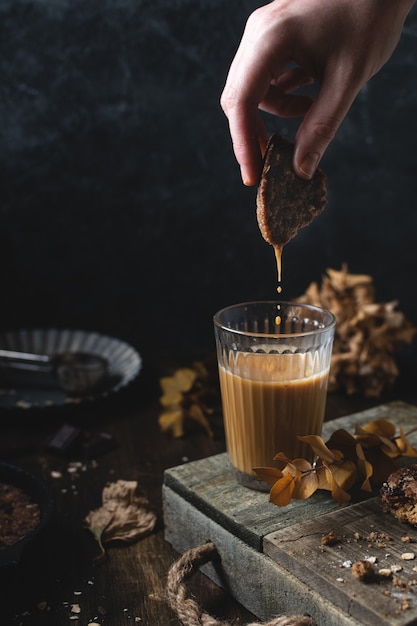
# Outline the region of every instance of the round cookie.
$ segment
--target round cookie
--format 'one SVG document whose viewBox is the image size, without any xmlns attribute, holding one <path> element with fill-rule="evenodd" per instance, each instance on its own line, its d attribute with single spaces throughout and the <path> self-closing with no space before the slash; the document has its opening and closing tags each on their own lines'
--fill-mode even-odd
<svg viewBox="0 0 417 626">
<path fill-rule="evenodd" d="M 383 505 L 385 510 L 389 512 L 402 522 L 407 522 L 413 525 L 417 526 L 417 463 L 408 467 L 401 468 L 392 473 L 383 484 L 380 490 Z"/>
<path fill-rule="evenodd" d="M 256 199 L 258 224 L 263 238 L 274 247 L 282 247 L 297 234 L 299 229 L 308 225 L 326 207 L 326 190 L 324 174 L 319 168 L 311 180 L 304 180 L 296 175 L 292 165 L 294 144 L 274 133 L 270 139 L 265 152 L 263 169 Z"/>
</svg>

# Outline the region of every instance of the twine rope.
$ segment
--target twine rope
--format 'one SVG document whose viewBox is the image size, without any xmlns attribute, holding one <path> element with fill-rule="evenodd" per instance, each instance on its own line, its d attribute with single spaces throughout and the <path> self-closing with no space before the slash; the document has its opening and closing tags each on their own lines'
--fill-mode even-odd
<svg viewBox="0 0 417 626">
<path fill-rule="evenodd" d="M 204 612 L 197 602 L 188 596 L 185 582 L 195 574 L 202 565 L 219 558 L 216 546 L 211 542 L 202 545 L 187 551 L 172 565 L 168 573 L 167 586 L 167 594 L 170 605 L 184 626 L 232 626 L 230 623 L 218 620 Z M 316 622 L 309 616 L 295 615 L 290 617 L 284 616 L 277 617 L 265 623 L 253 622 L 246 626 L 317 626 Z"/>
</svg>

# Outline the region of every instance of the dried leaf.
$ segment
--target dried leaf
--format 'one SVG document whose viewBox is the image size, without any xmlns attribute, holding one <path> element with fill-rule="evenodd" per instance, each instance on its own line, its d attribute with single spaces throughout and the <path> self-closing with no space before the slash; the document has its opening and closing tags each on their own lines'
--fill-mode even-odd
<svg viewBox="0 0 417 626">
<path fill-rule="evenodd" d="M 352 487 L 356 480 L 357 476 L 357 468 L 355 463 L 347 459 L 344 459 L 336 463 L 333 463 L 328 466 L 332 474 L 333 478 L 337 483 L 340 487 L 347 491 Z"/>
<path fill-rule="evenodd" d="M 396 457 L 400 456 L 400 452 L 394 442 L 381 439 L 382 444 L 381 447 L 381 451 L 389 457 L 394 458 L 398 458 Z"/>
<path fill-rule="evenodd" d="M 379 437 L 383 437 L 388 439 L 392 438 L 395 434 L 396 430 L 394 424 L 385 419 L 380 419 L 368 423 L 362 427 L 356 426 L 356 432 L 361 432 L 370 433 L 378 436 Z"/>
<path fill-rule="evenodd" d="M 364 452 L 367 460 L 373 467 L 372 484 L 377 485 L 381 485 L 387 478 L 397 467 L 397 458 L 391 458 L 382 452 L 381 447 L 375 447 L 371 448 L 364 448 Z"/>
<path fill-rule="evenodd" d="M 349 501 L 351 497 L 347 490 L 347 489 L 351 487 L 354 481 L 351 483 L 353 475 L 356 479 L 356 466 L 352 463 L 353 468 L 348 466 L 351 462 L 347 461 L 345 465 L 331 464 L 327 466 L 331 476 L 327 473 L 331 487 L 332 498 L 339 504 Z"/>
<path fill-rule="evenodd" d="M 374 303 L 374 289 L 372 277 L 364 274 L 349 274 L 347 265 L 343 263 L 341 271 L 328 268 L 320 287 L 315 283 L 311 283 L 304 295 L 296 299 L 296 301 L 323 307 L 331 311 L 336 316 L 336 327 L 329 379 L 329 391 L 345 390 L 349 394 L 361 393 L 367 397 L 379 397 L 384 389 L 391 386 L 399 375 L 396 358 L 402 348 L 413 341 L 417 330 L 405 317 L 403 313 L 397 310 L 398 302 Z"/>
<path fill-rule="evenodd" d="M 105 509 L 100 508 L 96 510 L 89 512 L 84 520 L 84 523 L 93 535 L 98 544 L 100 549 L 100 553 L 96 560 L 98 561 L 105 557 L 105 550 L 103 544 L 103 534 L 104 530 L 111 521 L 113 514 Z"/>
<path fill-rule="evenodd" d="M 399 451 L 392 438 L 395 436 L 395 426 L 387 420 L 376 420 L 378 421 L 371 422 L 362 427 L 357 426 L 356 429 L 357 440 L 365 447 L 371 447 L 380 446 L 381 451 L 388 456 L 394 458 L 399 456 Z"/>
<path fill-rule="evenodd" d="M 332 476 L 331 472 L 326 465 L 320 464 L 316 467 L 316 474 L 318 481 L 318 489 L 321 489 L 331 491 L 332 487 Z"/>
<path fill-rule="evenodd" d="M 368 493 L 372 491 L 371 479 L 379 486 L 396 467 L 394 461 L 400 456 L 417 457 L 417 450 L 411 446 L 402 428 L 398 437 L 394 423 L 387 420 L 376 420 L 355 428 L 355 437 L 343 429 L 336 430 L 325 444 L 321 437 L 316 435 L 299 436 L 298 439 L 310 445 L 317 458 L 314 466 L 303 458 L 289 459 L 283 451 L 276 454 L 274 460 L 285 464 L 282 470 L 274 468 L 259 468 L 255 470 L 259 477 L 273 485 L 270 491 L 270 502 L 283 507 L 293 499 L 307 499 L 318 489 L 331 491 L 332 497 L 340 504 L 349 501 L 351 497 L 349 492 L 357 481 L 358 477 L 362 477 L 360 488 Z"/>
<path fill-rule="evenodd" d="M 179 368 L 172 377 L 162 377 L 160 380 L 160 384 L 163 394 L 160 399 L 161 405 L 166 406 L 180 404 L 183 394 L 191 389 L 196 379 L 197 375 L 196 371 L 189 368 Z"/>
<path fill-rule="evenodd" d="M 298 438 L 299 440 L 309 444 L 315 454 L 322 459 L 330 462 L 335 460 L 335 453 L 327 447 L 322 438 L 322 437 L 315 435 L 309 435 L 305 436 L 299 436 Z"/>
<path fill-rule="evenodd" d="M 333 499 L 340 505 L 341 505 L 351 500 L 351 498 L 350 494 L 338 485 L 337 481 L 333 478 L 331 491 Z"/>
<path fill-rule="evenodd" d="M 306 499 L 310 497 L 318 489 L 319 481 L 316 472 L 312 470 L 303 474 L 296 482 L 292 496 L 295 499 Z"/>
<path fill-rule="evenodd" d="M 265 482 L 270 484 L 274 484 L 278 480 L 283 477 L 283 473 L 279 469 L 272 467 L 258 467 L 253 469 L 258 477 Z"/>
<path fill-rule="evenodd" d="M 270 494 L 269 501 L 274 504 L 278 506 L 287 506 L 291 502 L 292 496 L 295 486 L 295 481 L 294 477 L 290 473 L 277 481 L 270 490 Z"/>
<path fill-rule="evenodd" d="M 329 449 L 333 450 L 338 449 L 343 455 L 343 457 L 350 458 L 355 456 L 356 446 L 357 442 L 354 436 L 344 429 L 338 429 L 332 434 L 326 443 L 326 445 Z"/>
<path fill-rule="evenodd" d="M 164 393 L 160 398 L 160 403 L 165 407 L 175 406 L 180 404 L 182 400 L 182 393 L 178 389 L 174 388 L 168 389 Z"/>
<path fill-rule="evenodd" d="M 343 264 L 341 271 L 339 271 L 332 269 L 327 269 L 327 273 L 331 284 L 338 292 L 343 292 L 347 289 L 351 289 L 360 286 L 366 285 L 371 286 L 372 284 L 372 277 L 364 274 L 360 275 L 353 275 L 348 273 L 348 269 L 346 264 Z"/>
<path fill-rule="evenodd" d="M 279 461 L 286 463 L 290 463 L 291 461 L 292 460 L 288 458 L 284 452 L 279 452 L 274 456 L 274 460 Z"/>
<path fill-rule="evenodd" d="M 372 492 L 370 480 L 373 474 L 373 468 L 372 464 L 368 461 L 366 459 L 362 446 L 358 443 L 356 446 L 356 452 L 358 460 L 358 469 L 362 476 L 364 476 L 364 480 L 361 485 L 361 489 L 368 492 Z"/>
<path fill-rule="evenodd" d="M 158 419 L 162 432 L 171 431 L 173 437 L 176 438 L 182 437 L 184 433 L 184 410 L 180 407 L 175 407 L 171 409 L 168 409 L 161 414 Z"/>
<path fill-rule="evenodd" d="M 181 391 L 185 392 L 189 391 L 192 387 L 197 377 L 197 373 L 195 370 L 188 368 L 180 368 L 175 372 L 174 379 Z"/>
<path fill-rule="evenodd" d="M 105 556 L 104 544 L 113 541 L 120 541 L 129 542 L 134 541 L 150 533 L 154 528 L 156 521 L 156 517 L 149 504 L 147 499 L 136 494 L 137 482 L 120 480 L 115 483 L 108 483 L 104 488 L 102 494 L 102 506 L 89 512 L 84 520 L 84 524 L 92 533 L 100 545 L 100 559 Z"/>
<path fill-rule="evenodd" d="M 308 461 L 304 459 L 300 458 L 298 458 L 291 461 L 290 464 L 292 466 L 296 469 L 298 473 L 305 473 L 309 472 L 313 470 L 312 464 Z"/>
<path fill-rule="evenodd" d="M 194 362 L 192 368 L 178 368 L 172 376 L 162 377 L 160 383 L 162 394 L 160 398 L 160 402 L 164 408 L 158 419 L 160 427 L 163 432 L 170 432 L 174 438 L 183 437 L 186 431 L 187 420 L 193 421 L 201 426 L 209 436 L 214 436 L 207 416 L 214 414 L 214 407 L 209 405 L 215 403 L 216 407 L 220 405 L 218 398 L 218 377 L 217 362 L 215 363 L 216 367 L 209 367 L 209 359 L 207 364 L 199 361 Z"/>
<path fill-rule="evenodd" d="M 198 404 L 193 404 L 188 408 L 188 413 L 189 417 L 195 421 L 202 426 L 202 427 L 207 433 L 211 438 L 213 435 L 210 425 L 203 412 L 202 408 Z"/>
<path fill-rule="evenodd" d="M 400 454 L 403 456 L 412 457 L 417 457 L 417 451 L 409 442 L 405 434 L 404 433 L 403 428 L 400 427 L 400 436 L 394 439 L 394 441 Z"/>
</svg>

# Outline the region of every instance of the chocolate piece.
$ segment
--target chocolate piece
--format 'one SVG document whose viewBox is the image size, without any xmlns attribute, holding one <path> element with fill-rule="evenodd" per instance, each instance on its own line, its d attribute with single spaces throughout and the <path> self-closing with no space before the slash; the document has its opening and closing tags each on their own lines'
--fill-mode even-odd
<svg viewBox="0 0 417 626">
<path fill-rule="evenodd" d="M 56 433 L 55 432 L 48 443 L 48 447 L 51 451 L 63 453 L 66 453 L 71 446 L 76 442 L 80 435 L 80 430 L 68 424 L 63 424 Z"/>
<path fill-rule="evenodd" d="M 297 234 L 299 229 L 308 225 L 318 215 L 322 212 L 326 205 L 326 198 L 325 175 L 319 168 L 311 180 L 304 180 L 297 176 L 292 168 L 293 144 L 275 133 L 270 139 L 265 153 L 263 170 L 257 193 L 257 214 L 258 224 L 262 235 L 267 242 L 276 247 L 282 247 Z"/>
<path fill-rule="evenodd" d="M 115 440 L 111 433 L 81 430 L 69 424 L 63 424 L 48 442 L 48 449 L 55 453 L 67 456 L 74 456 L 85 459 L 92 459 L 113 450 L 117 445 Z"/>
</svg>

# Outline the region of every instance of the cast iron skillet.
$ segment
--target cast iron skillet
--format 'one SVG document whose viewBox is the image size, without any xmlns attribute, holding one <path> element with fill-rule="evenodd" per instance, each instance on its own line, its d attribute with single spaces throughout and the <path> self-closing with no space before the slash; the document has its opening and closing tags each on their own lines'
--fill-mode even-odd
<svg viewBox="0 0 417 626">
<path fill-rule="evenodd" d="M 0 482 L 11 484 L 21 489 L 31 497 L 32 501 L 36 502 L 40 508 L 40 521 L 37 526 L 24 537 L 11 546 L 0 548 L 0 568 L 10 565 L 17 564 L 26 546 L 33 541 L 48 522 L 51 517 L 53 508 L 53 500 L 50 492 L 43 480 L 38 476 L 20 467 L 0 461 Z"/>
</svg>

